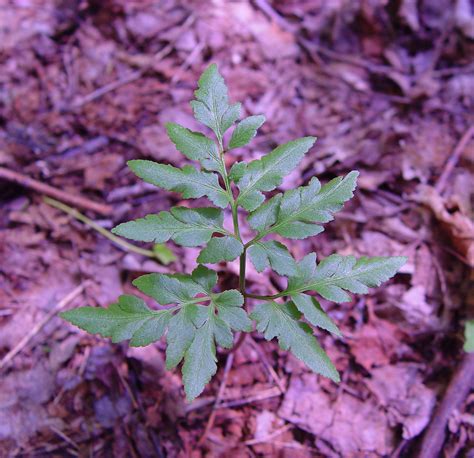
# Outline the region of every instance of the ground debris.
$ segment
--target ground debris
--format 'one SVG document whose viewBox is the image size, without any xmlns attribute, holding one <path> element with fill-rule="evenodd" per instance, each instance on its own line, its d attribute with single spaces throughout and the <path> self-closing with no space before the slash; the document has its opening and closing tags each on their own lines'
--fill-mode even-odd
<svg viewBox="0 0 474 458">
<path fill-rule="evenodd" d="M 340 387 L 309 373 L 299 361 L 254 334 L 255 345 L 246 343 L 238 350 L 206 441 L 199 443 L 219 391 L 222 369 L 200 399 L 186 405 L 178 370 L 164 370 L 165 342 L 137 350 L 85 334 L 54 317 L 2 372 L 0 379 L 0 456 L 302 456 L 403 456 L 415 453 L 432 417 L 436 402 L 461 356 L 463 324 L 473 306 L 471 269 L 474 265 L 472 115 L 474 111 L 473 16 L 468 0 L 430 2 L 373 0 L 337 1 L 240 0 L 235 2 L 125 1 L 55 1 L 11 0 L 0 15 L 0 163 L 4 176 L 28 177 L 30 182 L 0 179 L 0 360 L 74 287 L 87 282 L 79 300 L 85 305 L 106 306 L 124 292 L 136 292 L 131 283 L 138 273 L 192 271 L 198 248 L 171 247 L 178 259 L 167 267 L 135 253 L 123 253 L 99 234 L 42 202 L 41 190 L 79 198 L 79 209 L 105 229 L 127 220 L 183 204 L 176 195 L 136 181 L 125 165 L 129 159 L 151 159 L 182 167 L 186 162 L 167 138 L 165 122 L 177 122 L 199 131 L 189 104 L 197 77 L 209 62 L 217 62 L 229 85 L 231 99 L 242 101 L 243 116 L 265 114 L 267 121 L 251 145 L 226 155 L 227 165 L 261 156 L 280 143 L 309 134 L 319 139 L 298 170 L 285 178 L 281 190 L 305 184 L 315 174 L 323 183 L 356 168 L 361 173 L 356 197 L 320 236 L 287 244 L 296 259 L 313 250 L 322 258 L 334 252 L 359 256 L 403 255 L 410 258 L 400 274 L 389 284 L 352 303 L 333 305 L 327 310 L 346 336 L 340 340 L 319 332 L 318 337 L 344 377 Z M 471 396 L 447 419 L 446 454 L 464 456 L 474 445 Z M 261 275 L 248 265 L 248 284 L 255 294 L 274 294 L 286 281 L 280 277 Z M 237 282 L 238 263 L 218 267 L 221 285 L 233 288 Z M 247 227 L 242 229 L 243 238 L 252 237 Z M 221 368 L 226 356 L 218 353 Z"/>
</svg>

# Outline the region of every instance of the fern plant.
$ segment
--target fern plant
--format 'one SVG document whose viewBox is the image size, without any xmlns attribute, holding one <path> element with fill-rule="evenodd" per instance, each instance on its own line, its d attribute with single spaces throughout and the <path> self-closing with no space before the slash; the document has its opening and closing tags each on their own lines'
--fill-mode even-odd
<svg viewBox="0 0 474 458">
<path fill-rule="evenodd" d="M 189 401 L 201 393 L 217 369 L 216 346 L 232 349 L 234 342 L 233 331 L 244 333 L 252 332 L 254 320 L 257 328 L 268 341 L 276 337 L 281 348 L 290 351 L 312 370 L 337 382 L 340 375 L 314 336 L 312 326 L 340 336 L 338 327 L 325 312 L 312 292 L 337 303 L 350 301 L 349 292 L 362 294 L 392 277 L 405 262 L 404 257 L 356 257 L 334 254 L 318 262 L 313 252 L 297 262 L 286 246 L 273 238 L 302 239 L 319 234 L 323 227 L 353 194 L 358 174 L 355 170 L 344 177 L 336 178 L 323 186 L 315 176 L 306 186 L 276 194 L 265 202 L 264 192 L 273 191 L 280 185 L 284 176 L 297 166 L 317 139 L 305 137 L 283 144 L 261 158 L 247 163 L 238 161 L 227 171 L 223 155 L 249 143 L 266 119 L 261 115 L 248 117 L 237 123 L 228 141 L 223 136 L 239 118 L 242 105 L 229 103 L 227 86 L 214 63 L 200 77 L 192 106 L 195 118 L 214 132 L 215 140 L 177 124 L 166 124 L 167 134 L 178 150 L 201 167 L 189 165 L 179 168 L 146 160 L 132 160 L 127 164 L 140 179 L 166 190 L 181 193 L 183 198 L 207 198 L 216 206 L 199 208 L 177 207 L 118 225 L 112 232 L 136 241 L 163 243 L 170 240 L 185 247 L 204 246 L 197 259 L 198 267 L 190 274 L 148 274 L 135 279 L 133 285 L 166 309 L 150 309 L 140 297 L 124 295 L 108 308 L 82 307 L 62 313 L 62 317 L 83 330 L 109 338 L 114 342 L 129 340 L 131 346 L 145 346 L 157 341 L 166 333 L 166 364 L 168 369 L 174 368 L 184 359 L 182 370 L 185 393 Z M 246 271 L 247 255 L 259 273 L 268 268 L 287 278 L 287 287 L 277 294 L 265 296 L 253 295 L 246 290 Z M 202 265 L 240 259 L 239 288 L 215 292 L 218 277 L 216 271 Z M 247 223 L 256 234 L 249 240 L 243 240 L 239 226 L 239 207 L 248 213 Z M 230 209 L 234 228 L 230 230 L 224 226 L 224 213 Z M 250 297 L 257 302 L 250 315 L 246 302 Z"/>
</svg>

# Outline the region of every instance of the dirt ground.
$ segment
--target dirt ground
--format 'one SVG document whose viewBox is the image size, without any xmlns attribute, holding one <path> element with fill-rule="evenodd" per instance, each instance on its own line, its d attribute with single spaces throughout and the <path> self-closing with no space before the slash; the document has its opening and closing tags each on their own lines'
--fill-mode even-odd
<svg viewBox="0 0 474 458">
<path fill-rule="evenodd" d="M 441 437 L 443 457 L 474 457 L 474 366 L 462 350 L 464 321 L 474 314 L 473 273 L 474 253 L 474 4 L 468 0 L 274 0 L 233 1 L 117 0 L 0 0 L 0 456 L 162 457 L 435 457 L 433 444 Z M 137 350 L 87 334 L 57 318 L 57 311 L 83 305 L 106 306 L 124 292 L 133 292 L 132 279 L 146 272 L 192 271 L 198 251 L 168 244 L 177 260 L 167 265 L 120 247 L 84 223 L 43 201 L 48 194 L 84 214 L 104 228 L 180 203 L 178 196 L 140 183 L 124 164 L 131 158 L 146 158 L 181 166 L 186 162 L 165 135 L 164 122 L 172 121 L 196 128 L 189 104 L 198 76 L 210 62 L 216 62 L 226 79 L 232 101 L 242 101 L 245 115 L 265 113 L 267 121 L 252 144 L 228 157 L 229 162 L 253 158 L 282 143 L 304 135 L 317 135 L 318 141 L 297 170 L 285 179 L 282 190 L 303 184 L 316 174 L 323 182 L 357 168 L 361 173 L 357 195 L 320 236 L 290 243 L 296 259 L 313 250 L 323 257 L 335 252 L 359 255 L 403 255 L 409 258 L 401 273 L 385 286 L 343 305 L 325 304 L 344 334 L 339 340 L 321 332 L 319 339 L 343 376 L 340 386 L 309 372 L 303 364 L 255 332 L 242 346 L 226 369 L 227 382 L 221 401 L 215 405 L 227 357 L 219 353 L 220 369 L 201 397 L 189 405 L 185 400 L 179 371 L 164 369 L 164 342 Z M 249 265 L 249 286 L 258 295 L 282 285 L 279 276 L 257 274 Z M 219 265 L 221 282 L 227 287 L 236 287 L 237 264 Z"/>
</svg>

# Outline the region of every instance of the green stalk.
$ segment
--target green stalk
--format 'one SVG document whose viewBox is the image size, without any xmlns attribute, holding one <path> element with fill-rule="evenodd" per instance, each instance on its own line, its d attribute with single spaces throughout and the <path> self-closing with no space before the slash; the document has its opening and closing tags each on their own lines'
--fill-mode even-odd
<svg viewBox="0 0 474 458">
<path fill-rule="evenodd" d="M 224 158 L 224 151 L 221 143 L 219 140 L 219 152 L 222 164 L 222 175 L 224 182 L 226 190 L 229 196 L 232 214 L 233 223 L 234 231 L 234 235 L 239 241 L 243 243 L 241 237 L 238 218 L 238 212 L 237 205 L 232 193 L 230 182 L 225 165 Z M 245 289 L 246 258 L 246 247 L 240 257 L 239 282 L 239 289 L 242 295 L 244 295 Z"/>
<path fill-rule="evenodd" d="M 127 251 L 129 251 L 146 256 L 150 258 L 157 259 L 157 257 L 153 251 L 138 247 L 116 236 L 106 229 L 97 224 L 97 223 L 79 212 L 75 209 L 63 203 L 49 197 L 44 196 L 43 199 L 45 203 L 66 213 L 76 219 L 82 222 L 96 231 L 120 247 Z"/>
<path fill-rule="evenodd" d="M 239 289 L 245 300 L 245 286 L 246 266 L 246 250 L 244 247 L 244 250 L 241 256 L 239 262 L 240 260 L 239 285 Z"/>
<path fill-rule="evenodd" d="M 219 146 L 219 152 L 222 164 L 222 175 L 227 193 L 228 193 L 231 207 L 234 232 L 234 236 L 243 244 L 240 232 L 238 217 L 238 210 L 237 205 L 232 193 L 230 182 L 224 160 L 224 150 L 222 145 L 222 141 L 218 138 Z M 244 250 L 239 259 L 239 290 L 244 299 L 243 307 L 248 312 L 245 293 L 246 273 L 246 247 L 244 244 Z M 245 340 L 246 334 L 245 332 L 241 332 L 239 337 L 235 345 L 230 351 L 230 353 L 235 353 Z"/>
<path fill-rule="evenodd" d="M 252 298 L 256 299 L 263 300 L 269 301 L 267 300 L 272 300 L 285 296 L 285 294 L 284 293 L 280 293 L 273 295 L 257 295 L 249 293 L 244 293 L 244 297 Z"/>
</svg>

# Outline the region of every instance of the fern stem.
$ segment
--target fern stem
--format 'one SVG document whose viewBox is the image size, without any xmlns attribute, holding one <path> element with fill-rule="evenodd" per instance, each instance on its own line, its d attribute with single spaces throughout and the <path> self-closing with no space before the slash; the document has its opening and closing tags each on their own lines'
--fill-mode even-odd
<svg viewBox="0 0 474 458">
<path fill-rule="evenodd" d="M 232 204 L 232 213 L 233 223 L 235 235 L 240 241 L 242 241 L 241 238 L 239 224 L 238 219 L 238 215 L 237 206 L 234 201 Z"/>
<path fill-rule="evenodd" d="M 239 283 L 239 289 L 244 298 L 245 299 L 244 293 L 245 295 L 245 290 L 246 262 L 246 251 L 245 248 L 240 258 L 240 262 Z"/>
<path fill-rule="evenodd" d="M 106 229 L 97 224 L 96 222 L 90 219 L 75 209 L 63 203 L 51 198 L 45 196 L 43 199 L 45 203 L 64 212 L 93 229 L 114 243 L 127 251 L 134 252 L 151 258 L 156 259 L 155 253 L 153 251 L 141 248 L 127 242 L 116 236 Z"/>
<path fill-rule="evenodd" d="M 274 295 L 257 295 L 249 293 L 244 293 L 246 292 L 242 293 L 244 295 L 244 299 L 246 297 L 255 299 L 264 300 L 273 300 L 284 296 L 284 294 L 283 293 L 279 293 Z"/>
</svg>

